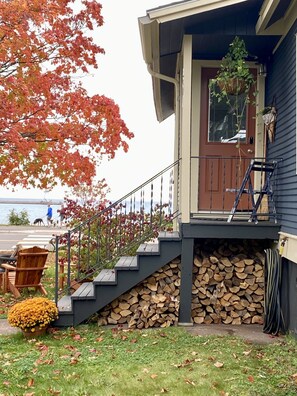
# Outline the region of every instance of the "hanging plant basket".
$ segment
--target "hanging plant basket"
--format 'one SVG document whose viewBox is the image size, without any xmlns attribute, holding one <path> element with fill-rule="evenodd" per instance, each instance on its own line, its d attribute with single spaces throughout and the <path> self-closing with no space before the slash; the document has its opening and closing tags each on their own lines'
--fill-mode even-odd
<svg viewBox="0 0 297 396">
<path fill-rule="evenodd" d="M 239 95 L 245 92 L 247 87 L 245 81 L 242 79 L 234 78 L 232 78 L 226 81 L 219 81 L 218 79 L 217 83 L 221 91 L 225 91 L 228 95 Z"/>
</svg>

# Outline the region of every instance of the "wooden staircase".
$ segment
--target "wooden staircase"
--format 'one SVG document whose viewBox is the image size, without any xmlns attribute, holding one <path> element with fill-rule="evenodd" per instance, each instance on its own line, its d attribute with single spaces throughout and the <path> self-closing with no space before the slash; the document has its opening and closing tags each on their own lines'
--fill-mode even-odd
<svg viewBox="0 0 297 396">
<path fill-rule="evenodd" d="M 120 258 L 113 269 L 103 269 L 93 281 L 84 283 L 70 296 L 64 296 L 58 302 L 59 318 L 53 325 L 60 327 L 78 325 L 100 310 L 115 299 L 132 288 L 175 258 L 181 254 L 181 239 L 178 232 L 161 232 L 156 243 L 145 243 L 140 245 L 135 256 L 125 256 Z"/>
</svg>

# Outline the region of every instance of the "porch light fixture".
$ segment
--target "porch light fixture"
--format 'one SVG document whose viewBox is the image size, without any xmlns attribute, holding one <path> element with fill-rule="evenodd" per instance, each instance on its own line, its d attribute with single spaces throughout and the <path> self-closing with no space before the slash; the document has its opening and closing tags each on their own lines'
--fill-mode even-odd
<svg viewBox="0 0 297 396">
<path fill-rule="evenodd" d="M 257 73 L 261 76 L 266 77 L 267 75 L 267 73 L 266 64 L 262 64 L 262 62 L 259 67 L 259 72 Z"/>
</svg>

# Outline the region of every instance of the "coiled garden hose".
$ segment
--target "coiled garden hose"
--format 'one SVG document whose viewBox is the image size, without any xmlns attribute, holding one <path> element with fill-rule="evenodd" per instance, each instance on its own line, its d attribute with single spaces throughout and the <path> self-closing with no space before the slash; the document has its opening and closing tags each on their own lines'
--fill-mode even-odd
<svg viewBox="0 0 297 396">
<path fill-rule="evenodd" d="M 265 249 L 266 256 L 265 269 L 265 287 L 264 310 L 264 321 L 263 332 L 274 335 L 285 332 L 285 325 L 283 315 L 281 308 L 281 301 L 280 297 L 281 287 L 282 270 L 281 263 L 282 259 L 277 249 Z"/>
</svg>

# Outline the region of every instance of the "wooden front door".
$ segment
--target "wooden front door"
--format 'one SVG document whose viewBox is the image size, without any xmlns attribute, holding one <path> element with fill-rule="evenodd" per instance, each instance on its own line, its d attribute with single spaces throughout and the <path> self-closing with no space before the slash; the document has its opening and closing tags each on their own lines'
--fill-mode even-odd
<svg viewBox="0 0 297 396">
<path fill-rule="evenodd" d="M 234 190 L 239 188 L 250 160 L 255 154 L 255 107 L 252 102 L 245 104 L 244 95 L 240 97 L 230 97 L 230 102 L 224 101 L 218 102 L 216 98 L 209 94 L 209 80 L 215 77 L 217 69 L 211 68 L 203 68 L 201 78 L 201 110 L 199 170 L 199 192 L 198 196 L 199 200 L 198 205 L 200 211 L 228 211 L 232 208 L 235 196 Z M 236 121 L 232 108 L 235 100 L 239 100 L 243 113 L 239 133 L 237 132 Z M 241 202 L 241 209 L 244 210 L 248 208 L 247 196 Z M 229 191 L 233 189 L 233 193 Z"/>
</svg>

